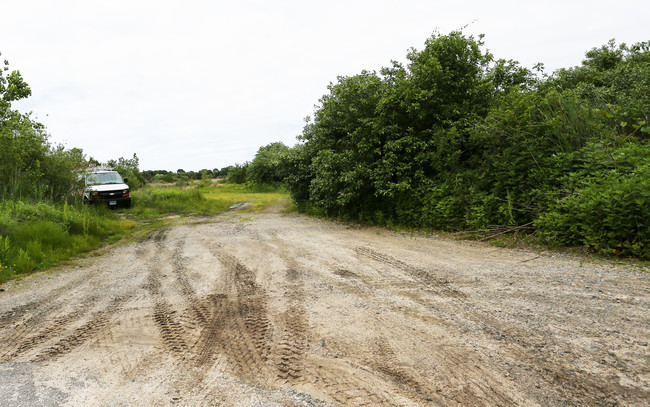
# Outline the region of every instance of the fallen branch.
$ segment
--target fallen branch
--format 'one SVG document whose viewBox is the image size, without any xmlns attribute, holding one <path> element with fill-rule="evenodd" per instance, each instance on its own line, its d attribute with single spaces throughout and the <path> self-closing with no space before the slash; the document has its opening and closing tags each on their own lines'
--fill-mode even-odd
<svg viewBox="0 0 650 407">
<path fill-rule="evenodd" d="M 497 236 L 498 236 L 518 230 L 528 228 L 531 224 L 532 226 L 533 222 L 529 222 L 529 223 L 514 227 L 509 227 L 504 231 L 499 232 L 495 234 L 493 234 L 484 238 L 480 239 L 482 241 L 488 240 Z"/>
</svg>

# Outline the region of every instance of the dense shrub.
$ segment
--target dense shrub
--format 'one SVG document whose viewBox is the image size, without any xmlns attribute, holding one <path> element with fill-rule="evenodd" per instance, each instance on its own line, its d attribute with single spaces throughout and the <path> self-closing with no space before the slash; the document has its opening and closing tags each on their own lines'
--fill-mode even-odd
<svg viewBox="0 0 650 407">
<path fill-rule="evenodd" d="M 555 201 L 536 223 L 542 236 L 551 243 L 574 246 L 586 246 L 604 254 L 629 255 L 650 258 L 650 146 L 632 146 L 610 151 L 611 158 L 609 164 L 604 160 L 598 162 L 598 168 L 590 171 L 584 170 L 568 174 L 566 183 L 569 193 Z"/>
<path fill-rule="evenodd" d="M 363 222 L 453 230 L 485 230 L 496 227 L 534 225 L 543 238 L 568 246 L 586 246 L 602 253 L 648 257 L 648 217 L 650 201 L 647 190 L 650 131 L 650 42 L 628 45 L 611 43 L 588 51 L 582 65 L 538 77 L 514 61 L 496 60 L 483 47 L 482 39 L 453 32 L 447 35 L 436 34 L 427 40 L 423 50 L 409 52 L 406 66 L 396 63 L 377 72 L 364 71 L 351 77 L 340 77 L 330 87 L 299 139 L 300 143 L 284 155 L 285 182 L 298 208 L 315 213 Z"/>
<path fill-rule="evenodd" d="M 249 163 L 242 164 L 244 165 L 236 164 L 230 168 L 227 177 L 227 182 L 237 184 L 244 184 L 247 180 L 247 172 L 249 165 Z"/>
</svg>

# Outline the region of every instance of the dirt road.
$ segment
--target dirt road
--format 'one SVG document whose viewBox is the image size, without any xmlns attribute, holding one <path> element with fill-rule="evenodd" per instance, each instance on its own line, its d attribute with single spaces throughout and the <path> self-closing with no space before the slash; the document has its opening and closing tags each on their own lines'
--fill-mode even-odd
<svg viewBox="0 0 650 407">
<path fill-rule="evenodd" d="M 579 260 L 429 237 L 415 237 L 374 229 L 360 229 L 292 215 L 268 214 L 243 215 L 231 212 L 205 221 L 178 225 L 155 233 L 138 242 L 83 260 L 79 266 L 31 277 L 0 292 L 0 406 L 520 406 L 572 406 L 647 405 L 650 401 L 650 275 L 629 267 L 586 263 Z"/>
</svg>

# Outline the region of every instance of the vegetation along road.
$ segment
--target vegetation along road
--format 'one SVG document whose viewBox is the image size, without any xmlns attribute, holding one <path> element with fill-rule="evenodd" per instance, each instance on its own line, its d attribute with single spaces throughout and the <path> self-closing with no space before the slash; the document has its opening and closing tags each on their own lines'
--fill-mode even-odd
<svg viewBox="0 0 650 407">
<path fill-rule="evenodd" d="M 648 314 L 650 275 L 634 267 L 443 239 L 438 237 L 409 235 L 371 228 L 357 228 L 291 214 L 228 212 L 215 217 L 187 220 L 69 267 L 8 283 L 0 296 L 0 405 L 10 406 L 455 406 L 647 405 L 650 398 Z"/>
</svg>

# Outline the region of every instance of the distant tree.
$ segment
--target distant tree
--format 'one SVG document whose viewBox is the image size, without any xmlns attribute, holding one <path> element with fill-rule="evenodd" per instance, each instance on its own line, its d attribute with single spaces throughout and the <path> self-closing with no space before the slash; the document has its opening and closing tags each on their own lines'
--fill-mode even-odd
<svg viewBox="0 0 650 407">
<path fill-rule="evenodd" d="M 259 148 L 254 159 L 250 164 L 247 171 L 247 180 L 251 182 L 273 184 L 282 182 L 286 176 L 286 160 L 289 149 L 286 145 L 280 142 L 275 142 Z"/>
<path fill-rule="evenodd" d="M 229 171 L 227 176 L 227 180 L 229 183 L 242 184 L 247 181 L 247 171 L 249 166 L 248 162 L 242 165 L 236 164 L 231 167 Z"/>
<path fill-rule="evenodd" d="M 215 172 L 217 176 L 221 176 L 223 177 L 227 176 L 229 172 L 233 167 L 234 166 L 226 166 L 228 167 L 224 167 L 218 170 L 215 169 Z"/>
<path fill-rule="evenodd" d="M 140 174 L 139 169 L 139 159 L 135 153 L 134 153 L 132 158 L 128 159 L 121 157 L 116 160 L 110 160 L 106 163 L 112 167 L 121 174 L 123 178 L 128 178 L 129 186 L 132 188 L 138 188 L 144 185 L 146 181 L 142 174 Z"/>
</svg>

